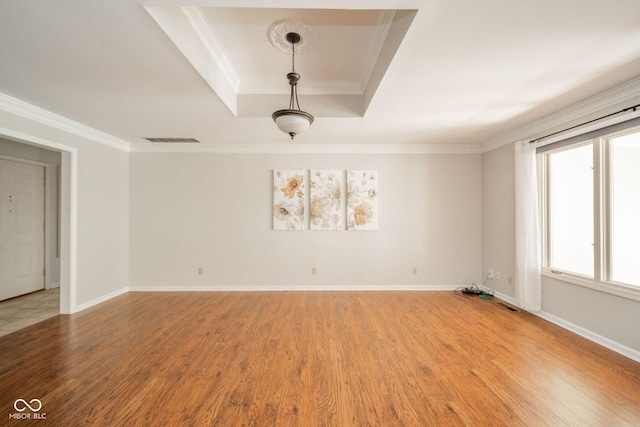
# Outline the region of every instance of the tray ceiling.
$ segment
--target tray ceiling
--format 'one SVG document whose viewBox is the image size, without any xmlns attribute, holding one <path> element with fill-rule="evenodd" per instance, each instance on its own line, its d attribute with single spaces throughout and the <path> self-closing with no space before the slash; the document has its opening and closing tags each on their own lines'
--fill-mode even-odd
<svg viewBox="0 0 640 427">
<path fill-rule="evenodd" d="M 309 29 L 312 40 L 308 50 L 296 54 L 296 70 L 302 77 L 298 87 L 301 103 L 307 109 L 313 110 L 316 117 L 340 117 L 363 116 L 376 90 L 413 20 L 417 10 L 376 9 L 357 10 L 205 7 L 148 7 L 147 9 L 157 23 L 209 85 L 213 91 L 237 117 L 264 117 L 287 104 L 289 91 L 286 75 L 291 69 L 291 56 L 275 47 L 269 40 L 269 28 L 280 22 L 289 22 L 302 24 Z"/>
</svg>

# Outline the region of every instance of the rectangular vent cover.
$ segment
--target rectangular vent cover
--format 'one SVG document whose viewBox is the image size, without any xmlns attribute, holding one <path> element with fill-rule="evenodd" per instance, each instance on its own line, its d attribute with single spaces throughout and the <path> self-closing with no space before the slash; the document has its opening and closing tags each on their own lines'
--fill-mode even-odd
<svg viewBox="0 0 640 427">
<path fill-rule="evenodd" d="M 197 143 L 201 142 L 194 138 L 172 138 L 164 137 L 162 138 L 144 138 L 147 140 L 151 142 L 158 143 Z"/>
<path fill-rule="evenodd" d="M 513 312 L 517 312 L 518 310 L 506 304 L 500 302 L 496 303 L 496 304 L 508 310 Z"/>
</svg>

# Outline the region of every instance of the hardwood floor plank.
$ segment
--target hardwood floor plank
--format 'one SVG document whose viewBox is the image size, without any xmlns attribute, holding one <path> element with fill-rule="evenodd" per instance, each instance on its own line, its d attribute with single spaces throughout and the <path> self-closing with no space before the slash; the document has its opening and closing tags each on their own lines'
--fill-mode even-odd
<svg viewBox="0 0 640 427">
<path fill-rule="evenodd" d="M 139 425 L 304 426 L 609 425 L 640 425 L 640 365 L 526 312 L 510 312 L 492 302 L 448 292 L 189 292 L 181 293 L 129 293 L 72 316 L 59 316 L 0 338 L 0 407 L 8 418 L 16 399 L 41 399 L 48 425 L 134 426 Z M 8 425 L 24 425 L 25 420 L 4 418 Z"/>
</svg>

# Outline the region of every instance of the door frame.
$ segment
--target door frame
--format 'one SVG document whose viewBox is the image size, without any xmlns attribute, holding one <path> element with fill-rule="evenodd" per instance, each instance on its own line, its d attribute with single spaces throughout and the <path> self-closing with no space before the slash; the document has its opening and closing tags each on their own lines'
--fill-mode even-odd
<svg viewBox="0 0 640 427">
<path fill-rule="evenodd" d="M 43 167 L 44 171 L 44 198 L 43 202 L 44 206 L 44 210 L 43 251 L 43 260 L 45 273 L 43 277 L 43 289 L 47 289 L 51 288 L 49 285 L 50 274 L 51 252 L 49 246 L 51 242 L 48 235 L 50 230 L 51 198 L 49 192 L 51 165 L 48 163 L 10 156 L 0 154 L 0 159 L 20 163 L 34 166 Z"/>
<path fill-rule="evenodd" d="M 56 151 L 61 153 L 60 200 L 60 211 L 59 215 L 60 227 L 60 314 L 71 314 L 77 312 L 77 226 L 78 170 L 78 148 L 28 134 L 0 127 L 0 137 L 29 145 L 37 146 Z"/>
</svg>

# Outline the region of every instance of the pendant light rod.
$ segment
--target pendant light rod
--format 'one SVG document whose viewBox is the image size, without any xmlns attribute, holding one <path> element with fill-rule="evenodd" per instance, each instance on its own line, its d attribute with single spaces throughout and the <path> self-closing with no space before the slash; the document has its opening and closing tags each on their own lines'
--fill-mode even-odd
<svg viewBox="0 0 640 427">
<path fill-rule="evenodd" d="M 292 71 L 295 72 L 295 45 L 300 42 L 301 39 L 299 34 L 294 32 L 289 32 L 286 36 L 286 40 L 290 42 L 292 45 Z"/>
</svg>

